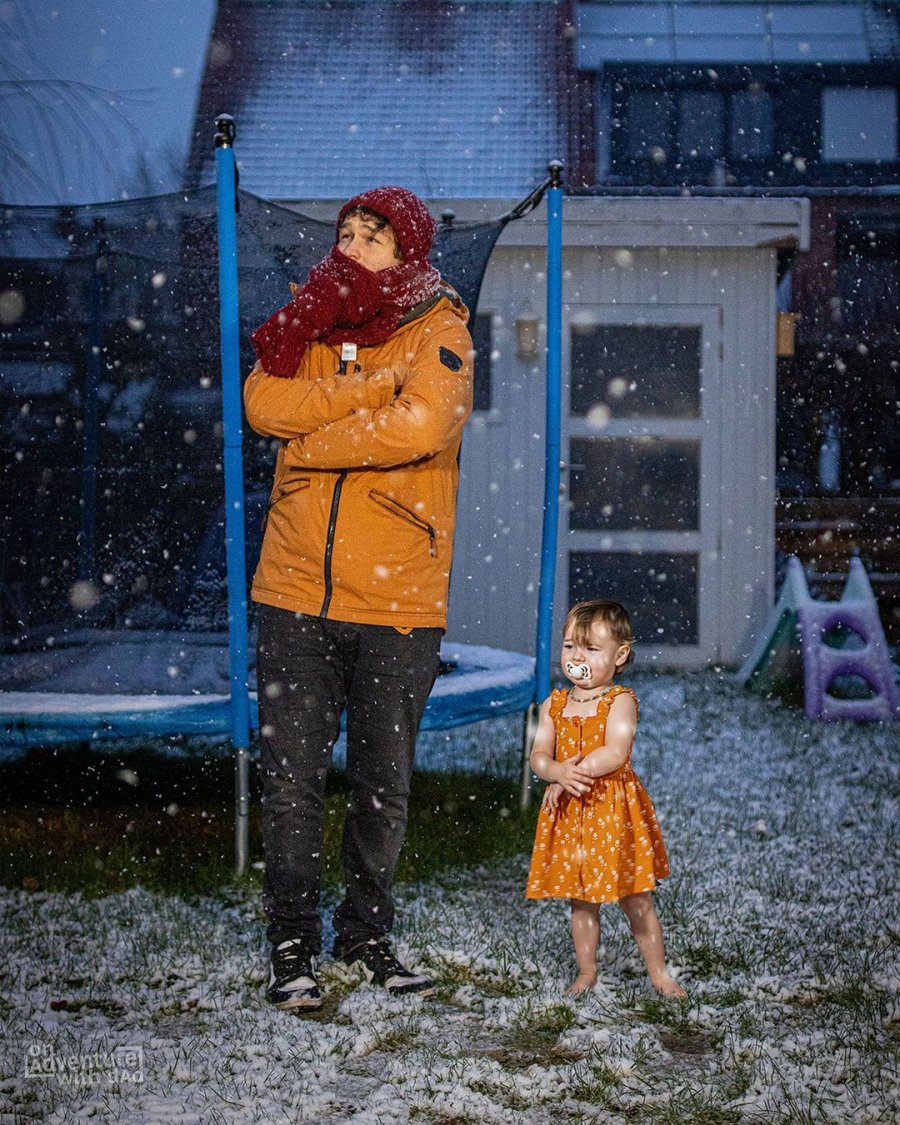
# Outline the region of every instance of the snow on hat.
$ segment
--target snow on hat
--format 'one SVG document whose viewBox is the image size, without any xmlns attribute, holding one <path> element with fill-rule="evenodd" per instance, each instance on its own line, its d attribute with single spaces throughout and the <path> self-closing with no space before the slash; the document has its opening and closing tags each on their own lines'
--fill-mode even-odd
<svg viewBox="0 0 900 1125">
<path fill-rule="evenodd" d="M 368 210 L 387 220 L 394 232 L 405 261 L 427 260 L 436 231 L 436 224 L 422 200 L 409 190 L 398 186 L 383 186 L 366 191 L 352 198 L 342 207 L 337 220 L 338 231 L 348 213 L 357 208 Z"/>
</svg>

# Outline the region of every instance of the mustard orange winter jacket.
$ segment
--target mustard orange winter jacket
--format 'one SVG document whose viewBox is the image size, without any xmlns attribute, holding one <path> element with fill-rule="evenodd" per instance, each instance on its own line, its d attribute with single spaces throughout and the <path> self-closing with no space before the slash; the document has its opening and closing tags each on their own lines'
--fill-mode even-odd
<svg viewBox="0 0 900 1125">
<path fill-rule="evenodd" d="M 357 349 L 356 361 L 341 362 L 341 345 L 311 344 L 293 380 L 269 376 L 257 365 L 244 384 L 244 403 L 249 424 L 257 433 L 281 438 L 260 560 L 252 583 L 252 598 L 257 602 L 341 621 L 394 626 L 404 632 L 416 627 L 445 627 L 455 518 L 460 437 L 472 407 L 473 357 L 467 310 L 455 294 L 445 293 L 435 303 L 423 302 L 385 343 Z M 395 370 L 404 376 L 402 388 L 395 392 Z"/>
</svg>

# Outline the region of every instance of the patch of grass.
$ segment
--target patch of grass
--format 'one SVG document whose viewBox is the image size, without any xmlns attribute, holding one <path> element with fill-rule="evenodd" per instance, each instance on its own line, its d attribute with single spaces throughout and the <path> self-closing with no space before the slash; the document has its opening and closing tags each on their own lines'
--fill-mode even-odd
<svg viewBox="0 0 900 1125">
<path fill-rule="evenodd" d="M 408 1048 L 415 1042 L 419 1032 L 419 1019 L 410 1019 L 405 1021 L 393 1022 L 390 1026 L 379 1030 L 376 1036 L 376 1042 L 373 1050 L 385 1052 L 397 1052 Z"/>
<path fill-rule="evenodd" d="M 532 1103 L 527 1098 L 516 1094 L 513 1090 L 505 1088 L 496 1082 L 481 1080 L 475 1080 L 468 1083 L 469 1088 L 475 1093 L 481 1094 L 489 1098 L 501 1101 L 508 1112 L 515 1113 L 528 1109 Z"/>
<path fill-rule="evenodd" d="M 704 1100 L 709 1095 L 705 1091 L 698 1094 L 684 1097 L 676 1103 L 664 1109 L 642 1107 L 632 1119 L 654 1125 L 738 1125 L 741 1120 L 740 1112 L 710 1105 Z M 786 1121 L 794 1119 L 781 1118 Z"/>
<path fill-rule="evenodd" d="M 716 998 L 717 1005 L 721 1007 L 734 1007 L 743 1002 L 745 998 L 744 994 L 738 989 L 728 989 Z"/>
<path fill-rule="evenodd" d="M 442 1000 L 451 1003 L 453 994 L 460 986 L 474 986 L 482 995 L 494 997 L 518 997 L 530 991 L 534 984 L 523 971 L 519 962 L 507 947 L 499 945 L 493 949 L 492 968 L 476 967 L 468 963 L 461 963 L 437 956 L 428 957 L 427 961 L 439 983 Z"/>
<path fill-rule="evenodd" d="M 522 1009 L 517 1015 L 514 1025 L 506 1038 L 508 1046 L 514 1050 L 530 1052 L 538 1051 L 544 1053 L 555 1044 L 561 1033 L 573 1027 L 576 1022 L 576 1016 L 572 1007 L 568 1004 L 561 1002 L 545 1005 L 535 1005 L 526 1002 Z"/>
<path fill-rule="evenodd" d="M 692 943 L 681 943 L 678 947 L 678 961 L 688 964 L 697 976 L 707 978 L 726 977 L 735 972 L 746 972 L 751 970 L 752 966 L 746 945 L 736 940 L 730 949 L 715 945 L 705 939 Z"/>
<path fill-rule="evenodd" d="M 427 1125 L 478 1125 L 480 1118 L 476 1116 L 447 1115 L 414 1105 L 410 1111 L 410 1122 L 416 1122 L 427 1123 Z"/>
<path fill-rule="evenodd" d="M 620 1076 L 599 1054 L 588 1059 L 589 1065 L 578 1069 L 569 1090 L 570 1095 L 573 1099 L 608 1109 L 617 1108 L 616 1094 L 620 1083 Z"/>
<path fill-rule="evenodd" d="M 524 1070 L 536 1065 L 542 1067 L 577 1062 L 584 1057 L 584 1053 L 553 1046 L 549 1048 L 545 1047 L 519 1048 L 511 1047 L 492 1048 L 485 1052 L 486 1056 L 499 1063 L 507 1071 Z"/>
<path fill-rule="evenodd" d="M 643 1019 L 650 1023 L 666 1027 L 672 1037 L 695 1037 L 697 1032 L 696 1024 L 690 1019 L 691 999 L 680 1000 L 651 997 L 637 1001 L 635 1009 Z"/>
<path fill-rule="evenodd" d="M 102 754 L 88 747 L 34 749 L 17 762 L 0 764 L 0 885 L 100 896 L 137 886 L 172 894 L 209 893 L 210 889 L 234 884 L 234 772 L 231 758 L 174 758 L 146 749 Z M 473 866 L 526 851 L 532 844 L 536 809 L 520 813 L 516 783 L 458 773 L 417 773 L 413 781 L 406 841 L 397 872 L 397 882 L 428 880 L 459 867 Z M 332 770 L 326 791 L 323 884 L 334 887 L 342 882 L 340 847 L 348 794 L 345 774 Z M 251 766 L 250 863 L 262 860 L 260 782 L 256 766 Z M 261 872 L 251 869 L 242 881 L 247 890 L 257 891 Z"/>
</svg>

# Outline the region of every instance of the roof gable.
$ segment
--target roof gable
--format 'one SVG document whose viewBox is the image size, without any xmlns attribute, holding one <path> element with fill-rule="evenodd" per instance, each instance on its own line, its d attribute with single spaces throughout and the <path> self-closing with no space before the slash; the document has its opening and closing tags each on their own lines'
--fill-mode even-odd
<svg viewBox="0 0 900 1125">
<path fill-rule="evenodd" d="M 209 183 L 214 178 L 213 119 L 220 112 L 232 113 L 237 125 L 236 151 L 242 188 L 271 199 L 345 198 L 376 183 L 400 182 L 426 197 L 518 197 L 544 177 L 547 161 L 563 153 L 568 46 L 560 31 L 560 7 L 552 0 L 484 0 L 462 5 L 419 0 L 283 0 L 278 4 L 233 0 L 222 2 L 213 35 L 197 115 L 187 186 Z"/>
</svg>

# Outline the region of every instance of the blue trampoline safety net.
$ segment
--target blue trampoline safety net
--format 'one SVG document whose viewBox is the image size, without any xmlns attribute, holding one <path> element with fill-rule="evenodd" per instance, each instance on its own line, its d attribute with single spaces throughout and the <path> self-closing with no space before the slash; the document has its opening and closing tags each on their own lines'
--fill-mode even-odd
<svg viewBox="0 0 900 1125">
<path fill-rule="evenodd" d="M 194 192 L 80 207 L 0 207 L 0 414 L 3 428 L 0 503 L 0 744 L 98 737 L 104 734 L 210 732 L 210 715 L 221 706 L 221 732 L 228 729 L 222 697 L 228 693 L 217 236 L 214 187 Z M 252 367 L 249 333 L 288 298 L 288 282 L 302 280 L 333 242 L 333 226 L 239 191 L 238 231 L 241 361 L 244 372 Z M 436 244 L 435 262 L 474 310 L 485 265 L 504 221 L 441 227 Z M 256 564 L 274 457 L 273 443 L 244 430 L 248 578 Z M 495 677 L 505 685 L 525 679 L 525 664 Z M 485 655 L 468 661 L 472 670 L 497 661 Z M 514 688 L 515 706 L 527 705 L 524 689 Z"/>
</svg>

